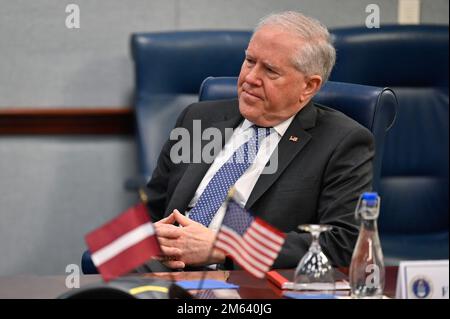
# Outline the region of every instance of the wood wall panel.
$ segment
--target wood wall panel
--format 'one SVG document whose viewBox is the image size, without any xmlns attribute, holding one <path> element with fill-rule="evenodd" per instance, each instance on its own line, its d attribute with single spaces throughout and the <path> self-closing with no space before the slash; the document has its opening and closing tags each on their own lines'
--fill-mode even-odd
<svg viewBox="0 0 450 319">
<path fill-rule="evenodd" d="M 7 135 L 69 135 L 90 134 L 97 135 L 128 135 L 134 133 L 134 127 L 133 110 L 130 108 L 85 108 L 57 109 L 16 108 L 10 109 L 0 110 L 0 135 Z"/>
</svg>

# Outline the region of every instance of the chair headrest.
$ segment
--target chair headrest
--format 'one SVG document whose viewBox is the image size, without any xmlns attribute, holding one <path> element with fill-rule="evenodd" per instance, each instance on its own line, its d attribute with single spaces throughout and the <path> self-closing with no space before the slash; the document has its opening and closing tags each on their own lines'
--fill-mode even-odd
<svg viewBox="0 0 450 319">
<path fill-rule="evenodd" d="M 245 50 L 251 36 L 251 31 L 225 31 L 186 31 L 151 33 L 141 33 L 133 34 L 131 38 L 132 55 L 135 62 L 137 92 L 145 92 L 149 94 L 158 93 L 198 94 L 198 89 L 203 79 L 209 76 L 234 76 L 238 75 L 245 55 Z"/>
<path fill-rule="evenodd" d="M 404 87 L 448 86 L 449 26 L 429 25 L 392 25 L 370 29 L 362 27 L 339 28 L 331 31 L 337 52 L 337 61 L 330 78 L 345 82 L 359 83 L 377 86 Z"/>
</svg>

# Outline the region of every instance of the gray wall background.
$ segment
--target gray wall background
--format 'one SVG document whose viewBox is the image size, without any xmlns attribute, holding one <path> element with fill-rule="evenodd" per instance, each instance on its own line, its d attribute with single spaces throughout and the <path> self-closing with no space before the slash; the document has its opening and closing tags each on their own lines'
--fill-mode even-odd
<svg viewBox="0 0 450 319">
<path fill-rule="evenodd" d="M 364 24 L 366 16 L 365 7 L 372 2 L 381 6 L 381 24 L 397 23 L 397 0 L 226 0 L 68 0 L 0 0 L 0 108 L 21 107 L 127 107 L 132 105 L 133 83 L 133 67 L 129 52 L 129 35 L 133 32 L 195 29 L 251 29 L 260 17 L 274 11 L 300 10 L 319 19 L 330 28 Z M 132 138 L 120 137 L 0 137 L 0 275 L 28 273 L 43 274 L 63 274 L 67 264 L 79 262 L 84 246 L 83 237 L 85 233 L 111 218 L 136 201 L 135 196 L 124 191 L 121 184 L 126 178 L 136 174 L 135 144 Z M 448 0 L 421 0 L 421 23 L 448 23 Z M 79 4 L 81 13 L 81 29 L 67 29 L 65 25 L 65 6 L 70 3 Z"/>
<path fill-rule="evenodd" d="M 133 89 L 133 67 L 129 52 L 129 35 L 133 32 L 192 29 L 252 29 L 260 17 L 274 11 L 300 10 L 321 20 L 330 28 L 364 24 L 367 14 L 364 10 L 369 3 L 377 3 L 380 7 L 381 23 L 397 23 L 397 0 L 215 0 L 67 0 L 0 0 L 0 107 L 20 106 L 53 107 L 130 106 Z M 425 23 L 448 23 L 448 0 L 422 0 L 421 20 Z M 65 24 L 65 6 L 70 3 L 76 3 L 80 6 L 81 29 L 66 29 Z"/>
<path fill-rule="evenodd" d="M 131 137 L 87 137 L 0 137 L 0 275 L 25 273 L 36 274 L 63 274 L 67 264 L 78 264 L 85 246 L 83 236 L 137 201 L 136 196 L 123 190 L 122 183 L 126 178 L 135 175 L 135 148 Z"/>
</svg>

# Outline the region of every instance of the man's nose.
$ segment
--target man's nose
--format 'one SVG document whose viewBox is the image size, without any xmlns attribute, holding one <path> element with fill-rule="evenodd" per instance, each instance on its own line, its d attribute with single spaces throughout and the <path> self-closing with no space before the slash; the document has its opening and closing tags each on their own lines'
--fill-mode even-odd
<svg viewBox="0 0 450 319">
<path fill-rule="evenodd" d="M 245 80 L 248 84 L 256 86 L 261 86 L 262 82 L 260 75 L 260 71 L 258 66 L 254 66 L 247 74 L 246 73 Z"/>
</svg>

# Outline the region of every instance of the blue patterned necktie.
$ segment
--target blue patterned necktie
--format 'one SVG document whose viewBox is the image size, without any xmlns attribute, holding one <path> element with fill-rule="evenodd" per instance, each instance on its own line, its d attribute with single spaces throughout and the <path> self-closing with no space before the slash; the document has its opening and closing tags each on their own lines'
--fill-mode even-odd
<svg viewBox="0 0 450 319">
<path fill-rule="evenodd" d="M 229 190 L 250 166 L 253 162 L 259 149 L 259 145 L 263 138 L 267 137 L 270 133 L 270 128 L 259 128 L 253 125 L 254 134 L 248 141 L 239 147 L 221 168 L 217 171 L 208 184 L 189 214 L 189 218 L 208 227 L 217 211 L 225 200 Z"/>
</svg>

